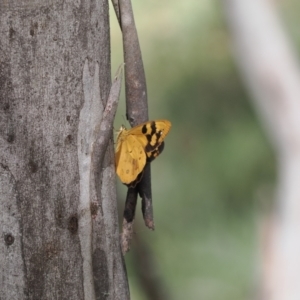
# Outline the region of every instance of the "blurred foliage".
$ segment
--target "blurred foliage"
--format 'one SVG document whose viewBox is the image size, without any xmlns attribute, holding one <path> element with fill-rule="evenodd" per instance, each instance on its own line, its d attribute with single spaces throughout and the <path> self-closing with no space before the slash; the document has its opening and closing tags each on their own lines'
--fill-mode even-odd
<svg viewBox="0 0 300 300">
<path fill-rule="evenodd" d="M 257 292 L 259 277 L 258 261 L 259 257 L 258 239 L 261 217 L 272 201 L 275 179 L 275 158 L 270 145 L 259 122 L 232 57 L 230 39 L 219 2 L 206 0 L 171 1 L 167 0 L 158 1 L 133 1 L 136 23 L 139 34 L 147 78 L 150 119 L 166 118 L 172 121 L 172 130 L 167 138 L 164 153 L 152 163 L 152 181 L 156 231 L 151 233 L 143 224 L 139 206 L 137 211 L 138 225 L 135 232 L 143 236 L 154 251 L 158 266 L 175 300 L 187 299 L 192 300 L 230 300 L 253 299 Z M 297 10 L 292 10 L 300 4 L 294 0 L 279 2 L 283 19 L 296 44 L 300 42 Z M 113 9 L 111 9 L 112 67 L 113 72 L 122 61 L 122 39 Z M 138 282 L 130 263 L 133 258 L 130 252 L 126 257 L 133 300 L 142 300 L 146 299 L 139 287 Z M 114 128 L 119 128 L 124 121 L 125 111 L 123 94 Z M 123 206 L 127 189 L 120 185 L 119 191 Z"/>
</svg>

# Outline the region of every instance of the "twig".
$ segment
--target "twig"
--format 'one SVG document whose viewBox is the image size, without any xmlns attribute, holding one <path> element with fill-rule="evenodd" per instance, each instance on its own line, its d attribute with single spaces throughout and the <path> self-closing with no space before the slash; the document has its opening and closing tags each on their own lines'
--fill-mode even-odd
<svg viewBox="0 0 300 300">
<path fill-rule="evenodd" d="M 150 163 L 147 163 L 144 169 L 144 173 L 142 178 L 141 180 L 136 187 L 140 196 L 142 199 L 142 209 L 144 221 L 147 227 L 153 230 L 154 230 L 155 227 L 153 217 L 153 207 L 152 203 L 151 184 L 151 183 Z"/>
<path fill-rule="evenodd" d="M 131 126 L 135 126 L 148 120 L 148 107 L 146 82 L 142 58 L 137 32 L 135 25 L 131 2 L 130 0 L 119 0 L 119 9 L 115 10 L 120 12 L 121 26 L 123 41 L 125 68 L 125 81 L 126 103 L 126 116 Z M 151 176 L 150 165 L 147 164 L 142 178 L 135 188 L 137 198 L 137 194 L 141 195 L 142 201 L 143 215 L 146 226 L 153 230 L 154 228 L 151 186 Z"/>
<path fill-rule="evenodd" d="M 116 14 L 120 27 L 121 27 L 120 11 L 119 8 L 119 1 L 117 0 L 111 0 L 112 2 L 112 4 L 114 8 Z"/>
<path fill-rule="evenodd" d="M 108 143 L 112 135 L 113 123 L 118 104 L 121 87 L 122 79 L 122 72 L 124 64 L 121 64 L 118 69 L 115 77 L 112 83 L 109 95 L 103 115 L 100 123 L 96 127 L 94 132 L 95 140 L 92 151 L 92 164 L 94 168 L 95 176 L 95 184 L 97 195 L 100 195 L 100 191 L 97 191 L 98 187 L 102 187 L 99 183 L 103 160 L 105 155 Z"/>
<path fill-rule="evenodd" d="M 130 243 L 132 238 L 133 232 L 133 225 L 135 213 L 137 202 L 137 198 L 138 194 L 136 189 L 134 188 L 130 188 L 129 186 L 127 193 L 126 201 L 123 216 L 123 222 L 121 240 L 121 245 L 123 254 L 124 254 L 129 251 L 130 247 Z"/>
<path fill-rule="evenodd" d="M 147 93 L 146 82 L 142 58 L 140 47 L 131 4 L 131 0 L 119 0 L 119 6 L 121 18 L 122 32 L 124 53 L 125 71 L 125 81 L 126 103 L 126 116 L 131 126 L 135 126 L 148 120 L 148 112 Z"/>
</svg>

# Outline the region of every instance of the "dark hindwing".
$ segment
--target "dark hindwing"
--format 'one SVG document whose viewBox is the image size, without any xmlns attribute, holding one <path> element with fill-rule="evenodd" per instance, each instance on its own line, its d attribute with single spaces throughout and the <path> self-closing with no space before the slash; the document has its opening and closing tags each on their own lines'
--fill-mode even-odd
<svg viewBox="0 0 300 300">
<path fill-rule="evenodd" d="M 165 137 L 169 130 L 165 130 L 160 124 L 161 123 L 154 121 L 150 121 L 152 122 L 145 123 L 142 127 L 142 132 L 145 136 L 147 140 L 147 144 L 145 146 L 145 151 L 147 155 L 147 161 L 151 161 L 159 155 L 162 151 L 164 147 L 164 145 L 163 141 Z"/>
<path fill-rule="evenodd" d="M 160 154 L 161 154 L 164 148 L 164 142 L 162 142 L 157 148 L 150 152 L 146 152 L 147 156 L 147 162 L 151 162 Z"/>
</svg>

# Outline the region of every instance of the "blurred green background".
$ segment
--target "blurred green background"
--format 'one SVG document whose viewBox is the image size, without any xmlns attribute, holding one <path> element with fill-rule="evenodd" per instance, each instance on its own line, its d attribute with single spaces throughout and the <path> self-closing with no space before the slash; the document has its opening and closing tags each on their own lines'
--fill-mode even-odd
<svg viewBox="0 0 300 300">
<path fill-rule="evenodd" d="M 150 119 L 166 118 L 172 122 L 172 129 L 166 140 L 164 153 L 152 163 L 152 183 L 156 231 L 152 232 L 145 227 L 141 218 L 140 201 L 137 210 L 135 232 L 146 242 L 153 254 L 161 277 L 172 299 L 204 300 L 231 300 L 254 299 L 259 287 L 260 266 L 259 237 L 262 220 L 271 207 L 275 184 L 275 156 L 256 115 L 249 96 L 242 82 L 232 55 L 231 44 L 220 2 L 205 0 L 172 1 L 168 0 L 155 0 L 133 1 L 135 20 L 139 35 L 147 81 Z M 300 40 L 299 19 L 295 8 L 300 6 L 295 0 L 278 2 L 280 12 L 290 35 L 297 46 Z M 111 8 L 112 74 L 123 60 L 122 39 L 113 8 Z M 133 250 L 126 255 L 132 300 L 147 300 L 139 284 L 139 277 L 132 266 L 135 258 Z M 124 91 L 115 122 L 115 129 L 125 122 Z M 119 184 L 120 205 L 123 209 L 127 189 Z"/>
</svg>

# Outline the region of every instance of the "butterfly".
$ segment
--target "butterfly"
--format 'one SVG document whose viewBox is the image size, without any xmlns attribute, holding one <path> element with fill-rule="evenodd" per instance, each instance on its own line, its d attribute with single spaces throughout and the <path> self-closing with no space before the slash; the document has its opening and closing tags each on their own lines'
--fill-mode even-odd
<svg viewBox="0 0 300 300">
<path fill-rule="evenodd" d="M 163 142 L 171 127 L 171 123 L 167 120 L 156 120 L 154 121 L 150 121 L 143 123 L 128 130 L 122 125 L 117 137 L 117 144 L 115 154 L 116 172 L 123 184 L 130 185 L 135 181 L 140 178 L 144 168 L 147 162 L 150 162 L 158 156 L 162 151 L 165 143 Z"/>
</svg>

